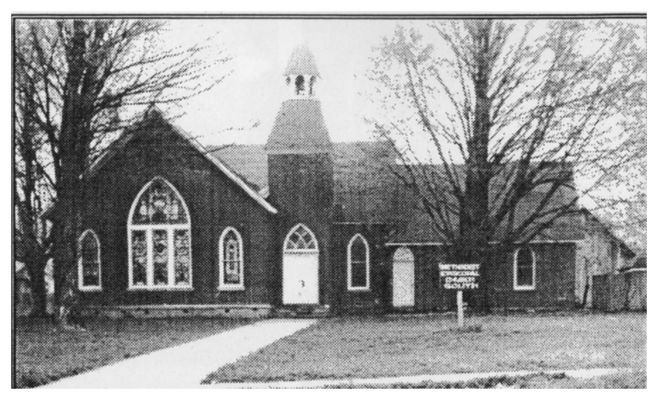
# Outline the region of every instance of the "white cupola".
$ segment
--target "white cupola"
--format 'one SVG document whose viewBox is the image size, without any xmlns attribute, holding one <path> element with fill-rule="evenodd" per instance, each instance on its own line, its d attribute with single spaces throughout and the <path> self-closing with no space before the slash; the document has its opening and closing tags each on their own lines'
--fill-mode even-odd
<svg viewBox="0 0 658 400">
<path fill-rule="evenodd" d="M 314 58 L 307 45 L 301 45 L 293 50 L 288 65 L 285 70 L 284 75 L 286 84 L 290 98 L 315 98 L 317 82 L 320 76 L 316 66 Z"/>
</svg>

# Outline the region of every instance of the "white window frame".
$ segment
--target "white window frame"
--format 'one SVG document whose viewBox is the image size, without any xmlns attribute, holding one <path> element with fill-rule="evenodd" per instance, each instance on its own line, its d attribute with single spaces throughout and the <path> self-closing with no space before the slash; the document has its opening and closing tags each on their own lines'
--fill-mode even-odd
<svg viewBox="0 0 658 400">
<path fill-rule="evenodd" d="M 518 285 L 517 279 L 518 269 L 518 252 L 523 248 L 517 248 L 514 253 L 513 274 L 513 286 L 515 291 L 532 291 L 536 289 L 536 255 L 534 250 L 530 247 L 525 247 L 530 251 L 532 258 L 532 285 Z"/>
<path fill-rule="evenodd" d="M 101 256 L 101 252 L 100 241 L 97 235 L 93 229 L 87 229 L 79 236 L 78 241 L 78 289 L 81 291 L 102 291 L 102 279 Z M 98 267 L 98 285 L 84 285 L 83 278 L 82 241 L 89 234 L 91 234 L 97 245 L 96 259 Z"/>
<path fill-rule="evenodd" d="M 129 212 L 127 227 L 128 259 L 128 290 L 133 291 L 188 291 L 193 290 L 192 233 L 191 226 L 191 215 L 184 199 L 176 188 L 169 181 L 162 177 L 156 176 L 144 185 L 134 199 Z M 153 182 L 158 179 L 164 181 L 172 190 L 180 200 L 187 216 L 188 222 L 183 224 L 147 224 L 133 225 L 133 215 L 139 200 L 144 192 L 148 189 Z M 187 230 L 189 235 L 190 247 L 190 275 L 189 284 L 183 285 L 175 285 L 174 232 L 177 230 Z M 154 230 L 163 230 L 167 231 L 168 251 L 168 285 L 154 285 L 153 280 L 153 249 L 152 236 Z M 146 231 L 147 257 L 146 275 L 147 281 L 146 285 L 134 285 L 133 280 L 132 231 Z"/>
<path fill-rule="evenodd" d="M 290 229 L 283 242 L 283 253 L 319 253 L 319 243 L 313 231 L 304 224 L 302 223 L 298 223 Z M 292 234 L 300 227 L 306 230 L 310 235 L 312 239 L 315 244 L 315 249 L 287 249 L 287 244 Z"/>
<path fill-rule="evenodd" d="M 240 291 L 245 290 L 244 275 L 244 268 L 245 264 L 244 259 L 244 249 L 242 237 L 238 230 L 232 227 L 226 227 L 223 231 L 219 239 L 219 281 L 218 290 L 223 291 Z M 240 283 L 236 284 L 224 282 L 224 240 L 226 235 L 232 231 L 236 236 L 238 241 L 239 251 L 240 273 L 239 275 L 240 279 Z"/>
<path fill-rule="evenodd" d="M 369 243 L 361 233 L 354 235 L 348 243 L 347 248 L 347 287 L 349 291 L 366 291 L 370 290 L 370 252 Z M 356 240 L 362 240 L 365 246 L 366 254 L 365 266 L 366 270 L 366 282 L 365 286 L 352 286 L 352 246 Z"/>
</svg>

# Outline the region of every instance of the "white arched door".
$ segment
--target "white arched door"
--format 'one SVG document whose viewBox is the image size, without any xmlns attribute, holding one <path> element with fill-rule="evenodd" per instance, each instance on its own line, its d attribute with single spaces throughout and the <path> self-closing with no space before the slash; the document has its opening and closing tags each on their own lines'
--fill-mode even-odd
<svg viewBox="0 0 658 400">
<path fill-rule="evenodd" d="M 405 247 L 401 247 L 396 250 L 393 256 L 393 266 L 392 305 L 395 307 L 410 307 L 415 305 L 415 282 L 414 259 L 413 254 L 409 248 Z"/>
<path fill-rule="evenodd" d="M 298 224 L 290 230 L 284 241 L 283 256 L 283 304 L 319 304 L 319 249 L 317 241 L 314 234 L 304 224 Z"/>
</svg>

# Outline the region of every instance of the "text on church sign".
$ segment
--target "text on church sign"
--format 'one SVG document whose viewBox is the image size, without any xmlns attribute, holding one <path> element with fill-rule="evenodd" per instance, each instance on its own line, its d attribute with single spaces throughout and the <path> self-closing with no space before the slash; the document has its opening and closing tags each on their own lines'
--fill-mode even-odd
<svg viewBox="0 0 658 400">
<path fill-rule="evenodd" d="M 441 284 L 444 289 L 453 290 L 468 290 L 479 289 L 479 282 L 480 274 L 479 270 L 480 266 L 479 264 L 439 264 Z"/>
</svg>

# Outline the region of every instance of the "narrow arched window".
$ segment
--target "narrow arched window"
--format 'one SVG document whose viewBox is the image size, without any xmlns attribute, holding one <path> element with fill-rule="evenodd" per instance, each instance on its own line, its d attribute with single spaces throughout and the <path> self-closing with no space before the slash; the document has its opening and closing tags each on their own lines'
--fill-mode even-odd
<svg viewBox="0 0 658 400">
<path fill-rule="evenodd" d="M 93 230 L 89 229 L 81 234 L 78 241 L 78 288 L 83 291 L 88 290 L 101 290 L 101 265 L 100 242 L 97 236 Z"/>
<path fill-rule="evenodd" d="M 178 191 L 165 179 L 157 177 L 143 187 L 135 199 L 130 211 L 128 224 L 129 276 L 129 289 L 188 289 L 192 287 L 191 266 L 191 240 L 189 210 Z"/>
<path fill-rule="evenodd" d="M 227 227 L 220 236 L 219 245 L 219 265 L 220 269 L 219 278 L 219 290 L 244 290 L 244 262 L 243 243 L 242 238 L 238 231 L 231 227 Z"/>
<path fill-rule="evenodd" d="M 298 75 L 295 80 L 295 86 L 296 94 L 299 95 L 304 93 L 304 78 L 302 75 Z"/>
<path fill-rule="evenodd" d="M 367 242 L 361 234 L 356 234 L 350 241 L 347 248 L 348 276 L 348 290 L 369 290 L 370 282 L 370 260 L 369 247 Z"/>
<path fill-rule="evenodd" d="M 514 279 L 514 290 L 535 290 L 536 266 L 536 260 L 534 252 L 528 247 L 523 247 L 515 251 L 514 258 L 514 269 L 513 273 Z"/>
</svg>

